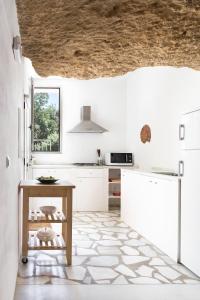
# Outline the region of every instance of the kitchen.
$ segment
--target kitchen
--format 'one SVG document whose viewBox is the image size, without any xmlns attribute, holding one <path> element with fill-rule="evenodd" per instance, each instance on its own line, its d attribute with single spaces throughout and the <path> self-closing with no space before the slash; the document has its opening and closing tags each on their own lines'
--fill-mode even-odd
<svg viewBox="0 0 200 300">
<path fill-rule="evenodd" d="M 0 123 L 1 127 L 0 168 L 1 187 L 0 192 L 1 207 L 0 234 L 1 239 L 0 252 L 0 300 L 45 299 L 123 299 L 157 299 L 168 298 L 174 300 L 183 299 L 198 300 L 200 293 L 199 245 L 198 222 L 199 201 L 198 174 L 199 167 L 200 90 L 199 53 L 198 49 L 199 5 L 196 1 L 170 1 L 167 7 L 163 1 L 89 1 L 41 1 L 17 0 L 0 0 L 0 29 L 2 40 L 0 47 Z M 48 185 L 39 183 L 46 177 L 57 182 Z"/>
<path fill-rule="evenodd" d="M 132 104 L 132 73 L 124 77 L 83 81 L 52 78 L 47 79 L 39 78 L 32 79 L 33 87 L 36 93 L 46 92 L 45 88 L 60 88 L 60 94 L 61 152 L 55 153 L 40 150 L 32 151 L 27 164 L 27 178 L 35 179 L 41 176 L 51 176 L 71 182 L 77 187 L 73 193 L 73 207 L 74 213 L 85 212 L 86 216 L 92 212 L 110 212 L 120 209 L 121 220 L 148 240 L 176 262 L 181 262 L 185 259 L 180 254 L 185 251 L 181 247 L 181 241 L 185 239 L 185 248 L 188 238 L 181 229 L 184 225 L 185 214 L 183 204 L 181 209 L 181 183 L 184 179 L 183 172 L 181 148 L 184 141 L 184 116 L 182 112 L 186 101 L 181 103 L 174 102 L 172 96 L 170 101 L 163 100 L 159 107 L 160 97 L 166 97 L 167 87 L 149 103 L 149 107 L 142 107 L 142 103 L 135 101 L 133 110 L 128 109 Z M 150 71 L 164 77 L 173 75 L 175 81 L 177 71 L 172 68 L 157 68 Z M 46 199 L 34 199 L 30 205 L 33 214 L 42 205 L 47 205 Z M 54 198 L 53 200 L 48 199 L 48 203 L 62 210 L 62 206 L 58 199 Z M 27 107 L 26 111 L 27 115 L 31 115 L 29 107 L 34 107 L 28 101 L 33 101 L 31 97 L 27 97 Z M 150 82 L 146 88 L 151 88 L 152 95 L 157 86 L 157 82 Z M 184 73 L 190 76 L 192 72 L 188 69 L 181 69 L 179 73 Z M 150 157 L 149 153 L 157 152 L 159 147 L 159 155 Z M 180 91 L 179 99 L 183 100 L 184 91 Z M 28 131 L 27 144 L 30 145 L 30 131 Z M 136 117 L 137 123 L 133 122 L 131 114 Z M 147 152 L 148 162 L 143 155 Z M 135 133 L 130 141 L 131 131 Z M 130 128 L 133 124 L 139 128 Z M 54 230 L 60 230 L 54 224 Z M 194 283 L 198 278 L 193 276 Z M 147 76 L 144 69 L 144 74 L 138 74 Z M 190 261 L 187 266 L 190 270 Z M 145 102 L 147 96 L 143 95 Z M 152 109 L 153 104 L 157 106 Z M 142 77 L 141 81 L 146 82 Z M 169 123 L 169 113 L 171 118 Z M 27 118 L 30 122 L 32 118 Z M 173 158 L 169 153 L 173 153 Z M 95 123 L 88 124 L 91 121 Z"/>
</svg>

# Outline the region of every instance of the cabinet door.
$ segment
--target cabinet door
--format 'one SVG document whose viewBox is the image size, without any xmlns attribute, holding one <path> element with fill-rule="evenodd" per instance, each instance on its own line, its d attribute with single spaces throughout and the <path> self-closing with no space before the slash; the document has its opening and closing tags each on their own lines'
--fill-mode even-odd
<svg viewBox="0 0 200 300">
<path fill-rule="evenodd" d="M 121 208 L 122 220 L 144 237 L 154 244 L 164 252 L 177 261 L 178 249 L 178 223 L 179 219 L 178 211 L 179 207 L 178 196 L 178 180 L 162 179 L 151 176 L 147 176 L 142 174 L 135 174 L 130 171 L 124 171 L 122 174 L 122 199 Z"/>
<path fill-rule="evenodd" d="M 174 180 L 160 179 L 153 178 L 151 183 L 152 189 L 151 198 L 147 199 L 149 200 L 148 213 L 149 211 L 148 222 L 148 226 L 145 233 L 146 238 L 150 240 L 154 244 L 173 259 L 177 260 L 178 252 L 178 235 L 179 215 L 178 180 Z"/>
<path fill-rule="evenodd" d="M 181 143 L 181 148 L 184 149 L 189 150 L 200 149 L 200 110 L 199 110 L 183 115 L 182 119 L 182 123 L 184 127 L 184 132 L 182 133 L 184 138 Z"/>
<path fill-rule="evenodd" d="M 200 236 L 199 232 L 200 226 L 200 181 L 199 177 L 200 163 L 200 155 L 199 151 L 184 151 L 183 157 L 184 159 L 184 176 L 182 177 L 181 190 L 181 254 L 181 262 L 191 270 L 199 276 L 200 276 L 200 256 L 199 258 L 200 250 Z"/>
<path fill-rule="evenodd" d="M 132 192 L 131 179 L 130 172 L 128 172 L 124 170 L 122 170 L 121 175 L 121 215 L 122 221 L 124 221 L 127 225 L 131 226 L 132 222 L 131 221 L 131 215 L 132 207 L 131 209 L 132 203 L 131 198 L 133 197 Z"/>
<path fill-rule="evenodd" d="M 139 196 L 140 184 L 140 176 L 139 176 L 131 171 L 122 170 L 121 183 L 121 217 L 124 222 L 128 225 L 136 229 L 138 219 L 140 219 L 140 212 L 139 214 L 140 208 Z"/>
<path fill-rule="evenodd" d="M 107 211 L 108 209 L 108 201 L 106 197 L 105 196 L 105 182 L 103 178 L 95 178 L 89 177 L 91 178 L 78 178 L 77 181 L 77 192 L 76 190 L 77 196 L 76 194 L 77 200 L 76 198 L 77 204 L 77 210 L 80 211 Z"/>
<path fill-rule="evenodd" d="M 51 176 L 55 177 L 56 175 L 56 169 L 46 168 L 42 169 L 33 169 L 33 179 L 36 179 L 37 177 L 44 176 Z"/>
<path fill-rule="evenodd" d="M 152 178 L 144 175 L 138 175 L 138 182 L 137 197 L 137 201 L 135 207 L 136 211 L 135 212 L 135 227 L 137 231 L 148 239 L 150 228 L 152 224 L 152 215 L 154 211 L 153 202 L 152 204 L 153 194 L 153 182 Z"/>
</svg>

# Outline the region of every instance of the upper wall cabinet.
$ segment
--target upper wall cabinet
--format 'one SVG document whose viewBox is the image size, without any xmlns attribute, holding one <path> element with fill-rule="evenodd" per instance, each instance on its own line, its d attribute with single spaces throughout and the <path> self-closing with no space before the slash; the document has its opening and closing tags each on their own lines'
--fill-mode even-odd
<svg viewBox="0 0 200 300">
<path fill-rule="evenodd" d="M 196 111 L 191 112 L 183 115 L 181 124 L 179 129 L 179 133 L 181 142 L 181 148 L 187 150 L 191 150 L 200 149 L 200 110 L 196 110 Z"/>
</svg>

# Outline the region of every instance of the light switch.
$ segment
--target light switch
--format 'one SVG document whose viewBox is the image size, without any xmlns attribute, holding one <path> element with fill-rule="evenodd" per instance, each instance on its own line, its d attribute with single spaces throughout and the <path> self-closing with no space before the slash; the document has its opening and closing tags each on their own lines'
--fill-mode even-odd
<svg viewBox="0 0 200 300">
<path fill-rule="evenodd" d="M 6 156 L 6 168 L 9 168 L 10 166 L 10 157 L 8 156 Z"/>
</svg>

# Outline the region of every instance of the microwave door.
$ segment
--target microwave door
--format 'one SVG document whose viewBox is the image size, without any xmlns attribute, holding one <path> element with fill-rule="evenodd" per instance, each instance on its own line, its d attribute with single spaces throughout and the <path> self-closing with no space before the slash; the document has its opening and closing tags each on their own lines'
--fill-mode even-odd
<svg viewBox="0 0 200 300">
<path fill-rule="evenodd" d="M 111 163 L 116 164 L 126 164 L 128 162 L 127 155 L 126 153 L 112 153 L 111 156 Z"/>
</svg>

